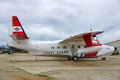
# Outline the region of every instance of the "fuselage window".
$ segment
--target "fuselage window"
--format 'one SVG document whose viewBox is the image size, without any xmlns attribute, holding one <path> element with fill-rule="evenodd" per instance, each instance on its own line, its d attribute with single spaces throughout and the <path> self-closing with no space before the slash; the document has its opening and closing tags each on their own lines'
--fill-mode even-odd
<svg viewBox="0 0 120 80">
<path fill-rule="evenodd" d="M 63 52 L 66 54 L 66 51 Z"/>
<path fill-rule="evenodd" d="M 54 49 L 54 47 L 51 47 L 51 49 Z"/>
<path fill-rule="evenodd" d="M 63 49 L 66 49 L 68 47 L 64 46 L 63 45 Z"/>
<path fill-rule="evenodd" d="M 84 46 L 85 49 L 87 46 Z"/>
<path fill-rule="evenodd" d="M 81 46 L 78 46 L 78 48 L 81 48 Z"/>
<path fill-rule="evenodd" d="M 60 49 L 60 46 L 58 46 L 57 49 Z"/>
</svg>

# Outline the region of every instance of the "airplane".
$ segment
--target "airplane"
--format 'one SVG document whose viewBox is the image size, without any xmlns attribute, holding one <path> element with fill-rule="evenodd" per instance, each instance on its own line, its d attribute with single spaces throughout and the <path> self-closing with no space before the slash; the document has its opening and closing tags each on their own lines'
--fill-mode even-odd
<svg viewBox="0 0 120 80">
<path fill-rule="evenodd" d="M 8 46 L 10 47 L 14 47 L 15 48 L 27 50 L 31 55 L 36 56 L 47 56 L 64 57 L 69 59 L 67 60 L 71 60 L 76 61 L 80 59 L 78 58 L 89 57 L 101 57 L 101 60 L 106 60 L 106 57 L 111 54 L 112 54 L 113 50 L 114 52 L 114 47 L 109 46 L 101 44 L 96 38 L 96 34 L 97 35 L 104 32 L 103 30 L 95 31 L 90 31 L 86 32 L 73 36 L 72 36 L 68 38 L 63 40 L 51 41 L 36 41 L 29 39 L 29 38 L 25 32 L 22 26 L 17 17 L 18 16 L 12 16 L 12 26 L 10 32 L 10 37 L 11 37 L 8 42 Z"/>
</svg>

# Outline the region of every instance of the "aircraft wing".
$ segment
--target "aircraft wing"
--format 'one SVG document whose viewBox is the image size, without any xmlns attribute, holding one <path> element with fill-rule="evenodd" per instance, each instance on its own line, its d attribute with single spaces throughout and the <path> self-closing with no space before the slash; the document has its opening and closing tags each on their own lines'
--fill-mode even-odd
<svg viewBox="0 0 120 80">
<path fill-rule="evenodd" d="M 62 44 L 86 44 L 87 48 L 88 47 L 92 46 L 92 40 L 91 36 L 96 36 L 96 35 L 101 33 L 105 31 L 89 31 L 91 32 L 87 32 L 76 35 L 72 37 L 66 39 L 60 42 Z"/>
</svg>

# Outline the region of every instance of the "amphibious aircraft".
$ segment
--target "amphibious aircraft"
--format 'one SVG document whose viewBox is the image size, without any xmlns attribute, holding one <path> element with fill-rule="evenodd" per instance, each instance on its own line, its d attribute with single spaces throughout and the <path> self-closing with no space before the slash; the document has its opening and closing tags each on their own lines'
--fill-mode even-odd
<svg viewBox="0 0 120 80">
<path fill-rule="evenodd" d="M 17 17 L 18 16 L 12 16 L 12 25 L 11 29 L 12 28 L 10 32 L 10 37 L 11 37 L 9 41 L 8 42 L 8 46 L 13 47 L 20 49 L 24 49 L 28 51 L 31 55 L 38 56 L 48 56 L 65 57 L 69 59 L 70 60 L 76 61 L 80 58 L 87 57 L 100 57 L 102 60 L 106 60 L 106 56 L 110 55 L 114 50 L 114 48 L 110 46 L 104 45 L 100 43 L 99 42 L 96 38 L 95 40 L 96 35 L 104 32 L 102 30 L 96 31 L 91 31 L 82 33 L 68 38 L 63 40 L 53 41 L 38 41 L 30 40 L 28 36 L 26 34 L 22 26 Z"/>
</svg>

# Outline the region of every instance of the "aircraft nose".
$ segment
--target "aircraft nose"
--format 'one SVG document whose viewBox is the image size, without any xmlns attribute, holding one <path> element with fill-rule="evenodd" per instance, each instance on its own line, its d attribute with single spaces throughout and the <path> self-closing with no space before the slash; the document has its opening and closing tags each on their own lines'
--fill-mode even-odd
<svg viewBox="0 0 120 80">
<path fill-rule="evenodd" d="M 114 47 L 109 46 L 107 47 L 110 53 L 113 53 L 114 51 Z"/>
<path fill-rule="evenodd" d="M 114 49 L 115 48 L 107 45 L 103 45 L 101 50 L 98 52 L 98 56 L 105 55 L 109 55 L 113 53 Z"/>
<path fill-rule="evenodd" d="M 114 52 L 115 48 L 113 47 L 111 47 L 112 53 Z"/>
</svg>

